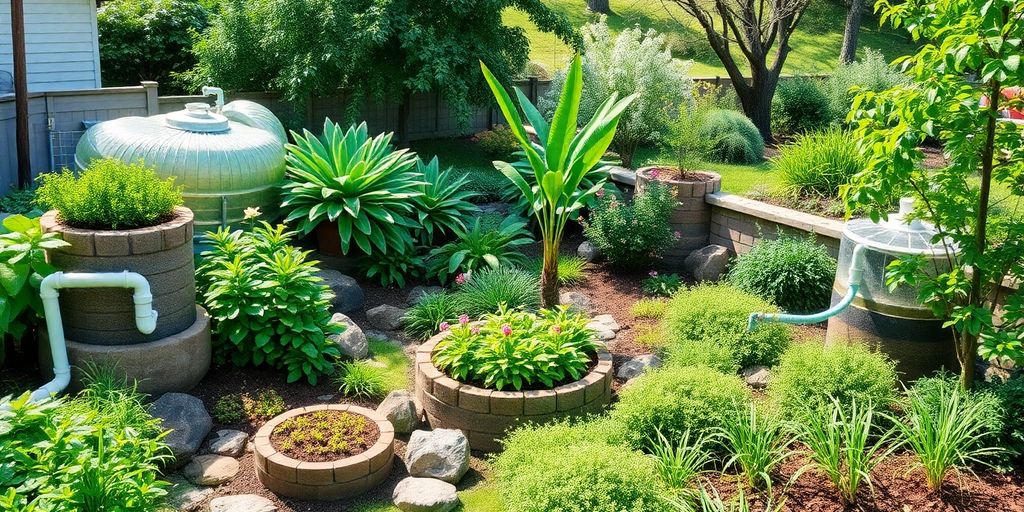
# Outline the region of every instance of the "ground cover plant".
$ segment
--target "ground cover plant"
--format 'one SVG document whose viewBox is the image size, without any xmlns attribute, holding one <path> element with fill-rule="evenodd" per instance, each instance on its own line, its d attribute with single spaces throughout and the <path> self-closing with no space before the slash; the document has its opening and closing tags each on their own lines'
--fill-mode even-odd
<svg viewBox="0 0 1024 512">
<path fill-rule="evenodd" d="M 671 297 L 684 286 L 684 281 L 678 274 L 674 273 L 663 274 L 653 270 L 648 273 L 648 277 L 643 280 L 641 284 L 642 290 L 645 295 L 660 297 Z"/>
<path fill-rule="evenodd" d="M 614 267 L 626 270 L 637 270 L 647 268 L 674 244 L 674 234 L 668 222 L 676 203 L 674 195 L 669 187 L 654 183 L 627 203 L 613 196 L 607 196 L 598 200 L 582 223 L 586 237 Z"/>
<path fill-rule="evenodd" d="M 31 217 L 37 217 L 41 215 L 40 206 L 36 204 L 36 191 L 33 187 L 19 190 L 10 190 L 0 198 L 0 212 L 4 212 L 10 214 L 16 214 L 25 215 Z"/>
<path fill-rule="evenodd" d="M 224 395 L 218 398 L 210 412 L 212 417 L 219 423 L 226 424 L 236 423 L 246 420 L 253 423 L 264 422 L 284 412 L 286 408 L 283 399 L 279 393 L 272 388 L 258 390 L 255 394 L 245 393 L 233 393 Z"/>
<path fill-rule="evenodd" d="M 729 283 L 739 289 L 756 295 L 777 305 L 785 311 L 795 313 L 809 313 L 827 309 L 830 303 L 837 263 L 824 246 L 817 243 L 810 237 L 798 238 L 784 235 L 774 240 L 762 240 L 747 253 L 739 256 L 732 262 L 727 279 Z"/>
<path fill-rule="evenodd" d="M 309 412 L 285 420 L 275 428 L 270 438 L 275 448 L 291 457 L 301 460 L 324 461 L 341 459 L 364 451 L 375 442 L 366 417 L 351 412 L 326 410 Z"/>
</svg>

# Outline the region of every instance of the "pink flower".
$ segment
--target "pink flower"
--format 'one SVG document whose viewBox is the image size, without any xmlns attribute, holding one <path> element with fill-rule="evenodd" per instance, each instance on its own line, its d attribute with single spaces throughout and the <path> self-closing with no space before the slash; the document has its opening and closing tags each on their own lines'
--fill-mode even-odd
<svg viewBox="0 0 1024 512">
<path fill-rule="evenodd" d="M 461 314 L 458 319 L 461 326 L 462 325 L 467 324 L 469 321 L 469 316 L 465 314 Z"/>
<path fill-rule="evenodd" d="M 599 189 L 595 194 L 597 198 L 602 198 L 605 196 L 605 192 L 604 189 Z"/>
<path fill-rule="evenodd" d="M 449 330 L 450 326 L 451 325 L 447 322 L 441 322 L 439 328 L 440 326 L 440 331 L 445 331 Z"/>
<path fill-rule="evenodd" d="M 507 324 L 503 324 L 501 328 L 502 333 L 506 336 L 507 336 L 511 335 L 512 331 L 511 327 Z"/>
<path fill-rule="evenodd" d="M 658 276 L 658 272 L 654 270 L 651 270 L 648 275 L 653 278 Z"/>
<path fill-rule="evenodd" d="M 553 325 L 555 326 L 552 326 L 552 331 L 555 333 L 561 333 L 562 329 L 561 326 L 557 325 Z"/>
<path fill-rule="evenodd" d="M 678 231 L 674 231 L 673 236 L 676 240 L 678 240 L 682 238 L 682 234 L 681 232 L 677 230 Z"/>
<path fill-rule="evenodd" d="M 459 273 L 455 278 L 455 282 L 459 285 L 463 285 L 467 282 L 467 278 L 465 274 L 463 273 Z"/>
<path fill-rule="evenodd" d="M 479 334 L 480 330 L 480 328 L 476 326 L 475 326 L 471 328 L 471 334 L 475 335 Z"/>
<path fill-rule="evenodd" d="M 652 169 L 649 171 L 649 175 L 651 179 L 658 179 L 660 175 L 660 171 L 657 169 Z"/>
</svg>

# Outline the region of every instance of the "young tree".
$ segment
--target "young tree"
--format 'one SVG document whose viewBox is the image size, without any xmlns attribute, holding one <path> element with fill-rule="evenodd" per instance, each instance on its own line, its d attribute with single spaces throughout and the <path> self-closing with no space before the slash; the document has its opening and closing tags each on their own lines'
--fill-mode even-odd
<svg viewBox="0 0 1024 512">
<path fill-rule="evenodd" d="M 849 8 L 846 15 L 843 38 L 840 52 L 839 61 L 840 65 L 850 64 L 855 61 L 856 51 L 858 42 L 859 30 L 861 23 L 864 5 L 864 0 L 849 0 Z"/>
<path fill-rule="evenodd" d="M 936 268 L 921 258 L 901 257 L 890 265 L 886 280 L 891 287 L 907 285 L 919 288 L 919 300 L 954 329 L 963 387 L 973 386 L 976 357 L 1020 359 L 1024 353 L 1024 293 L 1000 297 L 1003 278 L 1024 279 L 1024 125 L 1001 119 L 1001 111 L 1024 108 L 1024 97 L 1007 93 L 1007 89 L 1024 85 L 1024 67 L 1020 66 L 1024 36 L 1024 2 L 1017 0 L 909 0 L 899 3 L 882 0 L 876 5 L 883 22 L 908 29 L 915 40 L 923 42 L 918 53 L 897 60 L 915 81 L 913 85 L 857 95 L 850 118 L 855 124 L 861 150 L 869 157 L 867 166 L 843 192 L 849 208 L 864 207 L 872 219 L 886 218 L 887 198 L 905 194 L 916 198 L 914 217 L 934 224 L 939 233 L 932 242 L 944 242 L 947 268 Z M 939 170 L 924 170 L 920 165 L 925 156 L 919 147 L 928 137 L 943 144 L 947 165 Z M 999 319 L 994 313 L 997 303 L 1002 303 Z"/>
<path fill-rule="evenodd" d="M 771 125 L 771 104 L 783 66 L 791 50 L 789 42 L 810 0 L 670 0 L 695 19 L 705 32 L 709 44 L 724 66 L 740 101 L 744 112 L 758 128 L 766 142 L 772 140 Z M 737 49 L 747 63 L 749 78 L 745 77 L 740 65 L 732 53 Z"/>
</svg>

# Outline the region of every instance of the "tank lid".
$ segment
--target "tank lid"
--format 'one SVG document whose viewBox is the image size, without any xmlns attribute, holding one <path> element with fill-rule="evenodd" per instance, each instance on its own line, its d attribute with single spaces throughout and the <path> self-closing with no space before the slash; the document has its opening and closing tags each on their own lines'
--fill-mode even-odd
<svg viewBox="0 0 1024 512">
<path fill-rule="evenodd" d="M 168 127 L 185 131 L 208 133 L 229 131 L 229 125 L 227 117 L 211 111 L 210 105 L 200 102 L 194 102 L 185 104 L 185 109 L 167 114 L 164 121 Z"/>
<path fill-rule="evenodd" d="M 956 252 L 958 249 L 952 241 L 932 241 L 938 233 L 934 226 L 918 219 L 906 221 L 906 216 L 913 211 L 914 198 L 901 198 L 899 213 L 890 215 L 888 220 L 876 223 L 866 219 L 855 219 L 848 222 L 844 229 L 844 235 L 856 243 L 862 244 L 878 251 L 894 254 L 944 255 L 948 251 Z"/>
</svg>

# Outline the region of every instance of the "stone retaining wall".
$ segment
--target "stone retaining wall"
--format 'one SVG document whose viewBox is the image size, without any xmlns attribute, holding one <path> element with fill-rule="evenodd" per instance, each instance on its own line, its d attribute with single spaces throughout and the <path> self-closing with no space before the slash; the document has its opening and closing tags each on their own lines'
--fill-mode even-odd
<svg viewBox="0 0 1024 512">
<path fill-rule="evenodd" d="M 760 239 L 776 239 L 780 233 L 801 236 L 813 234 L 817 241 L 826 246 L 833 257 L 838 256 L 839 244 L 843 228 L 842 222 L 782 207 L 727 193 L 715 193 L 706 195 L 705 201 L 711 206 L 710 225 L 710 243 L 726 247 L 737 254 L 746 254 Z"/>
</svg>

